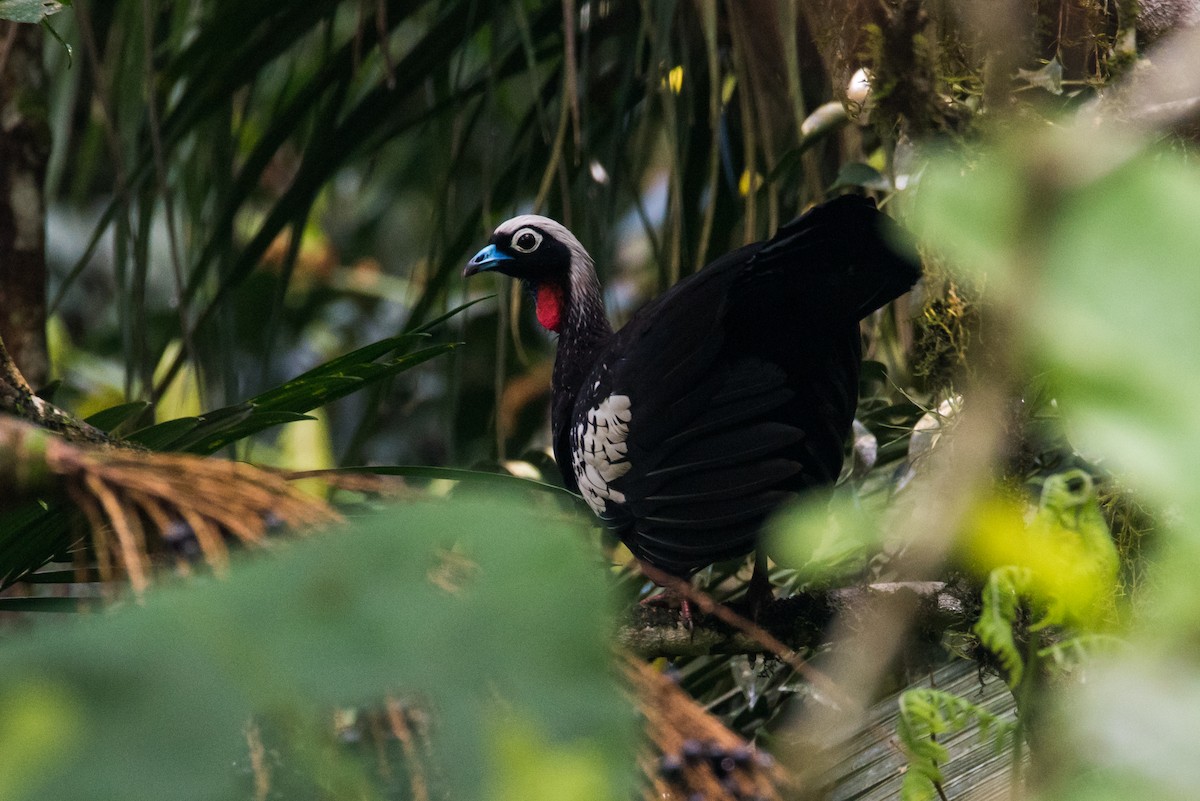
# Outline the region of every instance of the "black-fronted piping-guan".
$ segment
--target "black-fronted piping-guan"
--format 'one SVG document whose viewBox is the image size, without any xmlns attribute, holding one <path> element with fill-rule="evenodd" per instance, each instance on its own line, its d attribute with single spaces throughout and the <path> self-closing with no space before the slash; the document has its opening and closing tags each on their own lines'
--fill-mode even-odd
<svg viewBox="0 0 1200 801">
<path fill-rule="evenodd" d="M 534 297 L 538 322 L 560 336 L 553 377 L 552 417 L 553 450 L 566 486 L 577 491 L 638 559 L 683 579 L 711 563 L 750 553 L 764 519 L 783 502 L 812 487 L 836 481 L 856 408 L 861 346 L 859 320 L 907 291 L 921 275 L 914 260 L 892 249 L 891 221 L 866 197 L 842 196 L 816 207 L 780 229 L 773 238 L 731 251 L 641 308 L 618 333 L 611 330 L 591 257 L 563 225 L 542 216 L 522 215 L 502 223 L 463 274 L 494 270 L 520 280 Z"/>
</svg>

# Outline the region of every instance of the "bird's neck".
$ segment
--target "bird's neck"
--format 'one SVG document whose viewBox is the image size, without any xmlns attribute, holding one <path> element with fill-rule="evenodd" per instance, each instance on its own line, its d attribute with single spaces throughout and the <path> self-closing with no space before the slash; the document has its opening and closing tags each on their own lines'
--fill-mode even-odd
<svg viewBox="0 0 1200 801">
<path fill-rule="evenodd" d="M 559 314 L 559 341 L 553 376 L 553 386 L 556 405 L 567 396 L 571 402 L 592 369 L 599 354 L 613 334 L 607 316 L 599 283 L 591 264 L 572 268 L 569 285 L 559 290 L 563 301 Z M 545 315 L 539 303 L 539 320 Z"/>
</svg>

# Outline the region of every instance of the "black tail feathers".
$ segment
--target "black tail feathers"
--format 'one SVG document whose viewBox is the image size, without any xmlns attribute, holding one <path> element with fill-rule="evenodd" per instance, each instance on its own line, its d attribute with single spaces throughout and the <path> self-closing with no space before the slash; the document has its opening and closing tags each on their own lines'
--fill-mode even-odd
<svg viewBox="0 0 1200 801">
<path fill-rule="evenodd" d="M 854 319 L 862 318 L 908 291 L 921 276 L 920 266 L 902 229 L 876 208 L 873 199 L 846 194 L 815 207 L 786 225 L 752 258 L 751 272 L 786 270 L 791 280 L 800 282 L 806 306 L 839 316 L 853 315 Z"/>
</svg>

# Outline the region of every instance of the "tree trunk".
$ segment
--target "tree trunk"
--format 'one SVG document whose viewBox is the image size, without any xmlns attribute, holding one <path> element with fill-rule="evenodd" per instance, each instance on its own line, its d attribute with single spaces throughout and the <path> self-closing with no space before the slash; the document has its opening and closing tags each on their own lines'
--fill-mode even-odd
<svg viewBox="0 0 1200 801">
<path fill-rule="evenodd" d="M 8 22 L 0 26 L 0 338 L 30 384 L 35 388 L 45 385 L 49 373 L 45 333 L 46 303 L 46 279 L 44 225 L 45 213 L 43 189 L 50 144 L 45 93 L 45 75 L 42 60 L 43 31 L 37 25 Z"/>
</svg>

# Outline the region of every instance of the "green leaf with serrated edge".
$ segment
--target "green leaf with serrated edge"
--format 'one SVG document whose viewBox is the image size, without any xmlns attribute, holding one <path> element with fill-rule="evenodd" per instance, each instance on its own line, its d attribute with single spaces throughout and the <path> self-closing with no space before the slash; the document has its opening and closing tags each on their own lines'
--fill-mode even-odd
<svg viewBox="0 0 1200 801">
<path fill-rule="evenodd" d="M 929 801 L 937 797 L 935 785 L 944 781 L 942 767 L 949 758 L 948 748 L 936 739 L 940 735 L 957 733 L 977 724 L 981 741 L 993 743 L 997 751 L 1005 746 L 1015 730 L 1016 722 L 1002 720 L 982 707 L 956 695 L 932 688 L 915 688 L 900 694 L 897 733 L 909 762 L 902 784 L 901 801 Z"/>
<path fill-rule="evenodd" d="M 1028 593 L 1031 576 L 1029 569 L 1015 567 L 1002 567 L 991 571 L 982 592 L 980 616 L 973 629 L 983 645 L 997 657 L 1007 673 L 1006 679 L 1010 687 L 1018 687 L 1023 676 L 1024 660 L 1016 644 L 1013 628 L 1016 622 L 1021 598 Z"/>
</svg>

